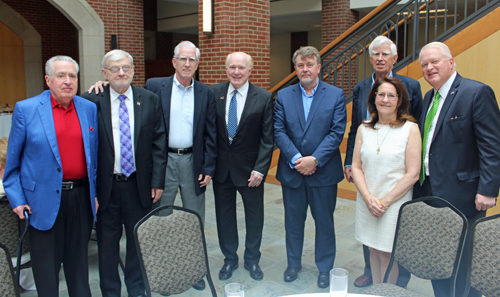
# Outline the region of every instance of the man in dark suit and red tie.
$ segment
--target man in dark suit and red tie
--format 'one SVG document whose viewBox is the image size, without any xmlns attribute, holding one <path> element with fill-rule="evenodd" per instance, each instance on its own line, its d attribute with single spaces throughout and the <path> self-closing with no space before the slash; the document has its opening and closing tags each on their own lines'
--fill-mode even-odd
<svg viewBox="0 0 500 297">
<path fill-rule="evenodd" d="M 339 147 L 343 138 L 346 122 L 345 98 L 342 90 L 319 80 L 321 58 L 316 48 L 308 46 L 298 49 L 293 56 L 293 61 L 300 83 L 279 91 L 276 100 L 274 120 L 274 133 L 275 141 L 280 151 L 277 173 L 277 179 L 281 182 L 285 212 L 286 243 L 288 266 L 284 273 L 284 282 L 291 282 L 297 279 L 298 273 L 302 267 L 301 263 L 304 235 L 304 229 L 308 205 L 316 223 L 315 258 L 319 273 L 317 284 L 321 289 L 329 286 L 329 272 L 333 267 L 336 253 L 333 215 L 337 197 L 337 185 L 343 178 L 342 162 Z"/>
<path fill-rule="evenodd" d="M 432 42 L 422 48 L 419 58 L 424 78 L 433 88 L 425 96 L 422 115 L 419 121 L 419 125 L 423 139 L 423 159 L 420 180 L 414 187 L 414 198 L 433 195 L 445 199 L 456 207 L 467 217 L 469 227 L 478 219 L 485 216 L 487 209 L 495 206 L 500 186 L 500 113 L 494 92 L 490 87 L 482 83 L 462 77 L 456 72 L 454 60 L 448 47 L 440 42 Z M 468 233 L 456 283 L 456 296 L 462 296 L 469 288 L 465 288 L 466 260 L 471 252 L 472 237 Z M 435 296 L 450 296 L 450 279 L 432 281 Z M 470 288 L 468 296 L 481 296 L 475 289 Z"/>
<path fill-rule="evenodd" d="M 393 73 L 393 65 L 398 61 L 397 48 L 393 41 L 384 36 L 377 36 L 371 43 L 368 50 L 370 54 L 370 62 L 373 67 L 373 74 L 369 77 L 359 82 L 353 89 L 352 112 L 352 117 L 346 152 L 344 173 L 348 182 L 353 182 L 351 174 L 351 168 L 355 141 L 358 128 L 368 116 L 367 103 L 368 96 L 373 84 L 378 80 L 387 77 L 394 77 L 401 81 L 405 87 L 409 95 L 410 101 L 409 113 L 418 121 L 422 108 L 422 98 L 421 87 L 419 82 L 411 78 Z M 370 260 L 370 252 L 368 247 L 363 244 L 363 251 L 365 264 L 364 273 L 355 279 L 354 285 L 358 287 L 364 287 L 372 284 L 372 278 Z M 397 285 L 402 287 L 406 287 L 410 279 L 411 274 L 403 267 L 399 265 L 399 273 Z"/>
<path fill-rule="evenodd" d="M 68 56 L 55 56 L 47 61 L 45 69 L 45 78 L 48 90 L 35 97 L 17 102 L 12 119 L 3 184 L 11 206 L 20 219 L 24 219 L 23 209 L 27 208 L 31 215 L 29 231 L 31 259 L 38 296 L 59 296 L 59 272 L 63 264 L 69 296 L 91 296 L 88 272 L 88 244 L 97 207 L 95 186 L 96 182 L 98 135 L 97 109 L 95 104 L 76 95 L 78 84 L 78 63 Z"/>
<path fill-rule="evenodd" d="M 225 257 L 223 266 L 219 273 L 219 279 L 226 280 L 232 276 L 232 272 L 238 267 L 238 234 L 236 212 L 236 191 L 241 194 L 245 212 L 246 232 L 244 260 L 244 268 L 250 271 L 250 276 L 256 280 L 263 280 L 263 273 L 258 264 L 261 256 L 260 249 L 264 219 L 264 180 L 271 162 L 273 147 L 273 106 L 271 93 L 250 83 L 248 79 L 253 67 L 253 59 L 247 53 L 235 52 L 227 56 L 225 69 L 230 81 L 212 86 L 215 94 L 217 110 L 217 160 L 213 185 L 215 198 L 217 226 L 220 248 Z"/>
<path fill-rule="evenodd" d="M 97 185 L 97 195 L 100 206 L 97 216 L 97 233 L 99 260 L 100 287 L 103 296 L 121 296 L 121 283 L 118 269 L 119 259 L 119 242 L 122 236 L 122 222 L 127 236 L 125 270 L 125 282 L 129 296 L 144 296 L 145 288 L 133 235 L 133 230 L 137 222 L 149 212 L 153 203 L 159 200 L 163 191 L 167 161 L 166 156 L 166 136 L 160 102 L 154 93 L 131 85 L 134 74 L 133 57 L 123 50 L 114 50 L 107 53 L 102 60 L 102 74 L 110 82 L 99 95 L 92 92 L 81 95 L 97 104 L 99 128 L 99 139 Z"/>
</svg>

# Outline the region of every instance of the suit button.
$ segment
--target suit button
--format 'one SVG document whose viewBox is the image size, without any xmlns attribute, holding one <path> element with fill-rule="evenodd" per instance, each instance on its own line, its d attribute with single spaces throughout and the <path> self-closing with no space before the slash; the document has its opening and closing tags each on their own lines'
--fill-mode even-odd
<svg viewBox="0 0 500 297">
<path fill-rule="evenodd" d="M 61 169 L 59 168 L 56 169 L 58 170 L 56 171 L 61 172 Z"/>
<path fill-rule="evenodd" d="M 56 193 L 59 193 L 61 191 L 57 190 L 56 189 Z"/>
<path fill-rule="evenodd" d="M 303 143 L 306 143 L 308 141 L 305 139 L 304 138 Z"/>
</svg>

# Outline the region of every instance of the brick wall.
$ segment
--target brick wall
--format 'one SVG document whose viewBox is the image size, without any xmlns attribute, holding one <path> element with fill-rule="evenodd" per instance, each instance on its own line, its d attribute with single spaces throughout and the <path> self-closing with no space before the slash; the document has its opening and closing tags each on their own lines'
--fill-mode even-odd
<svg viewBox="0 0 500 297">
<path fill-rule="evenodd" d="M 199 47 L 201 51 L 201 60 L 199 68 L 199 80 L 209 85 L 227 81 L 227 76 L 224 69 L 226 56 L 231 52 L 242 51 L 252 56 L 254 60 L 254 66 L 249 80 L 254 84 L 265 89 L 270 89 L 270 4 L 269 0 L 251 0 L 247 1 L 233 0 L 214 0 L 214 34 L 207 34 L 202 32 L 202 22 L 203 0 L 199 0 Z"/>
<path fill-rule="evenodd" d="M 34 27 L 41 36 L 42 48 L 42 57 L 43 73 L 45 73 L 44 67 L 47 60 L 56 55 L 67 55 L 79 62 L 78 37 L 78 31 L 70 21 L 55 7 L 46 1 L 34 0 L 2 0 L 4 2 L 21 15 Z M 48 89 L 44 81 L 43 85 L 45 89 Z M 45 79 L 41 76 L 41 80 Z"/>
<path fill-rule="evenodd" d="M 111 51 L 111 35 L 117 35 L 117 44 L 118 48 L 126 51 L 132 55 L 134 59 L 134 77 L 133 84 L 137 86 L 143 86 L 145 82 L 144 42 L 144 27 L 143 0 L 86 0 L 101 18 L 104 24 L 105 44 L 105 52 Z"/>
<path fill-rule="evenodd" d="M 322 0 L 322 47 L 325 47 L 355 24 L 359 19 L 359 13 L 351 10 L 350 7 L 350 0 Z M 350 68 L 344 67 L 344 69 L 339 72 L 337 86 L 343 89 L 346 94 L 351 93 L 353 88 L 357 82 L 357 64 L 354 60 Z M 350 69 L 354 75 L 351 76 L 351 80 L 344 80 L 343 77 L 349 74 Z M 353 42 L 355 38 L 353 38 L 346 43 L 349 44 Z M 346 47 L 341 47 L 340 50 L 344 48 Z"/>
</svg>

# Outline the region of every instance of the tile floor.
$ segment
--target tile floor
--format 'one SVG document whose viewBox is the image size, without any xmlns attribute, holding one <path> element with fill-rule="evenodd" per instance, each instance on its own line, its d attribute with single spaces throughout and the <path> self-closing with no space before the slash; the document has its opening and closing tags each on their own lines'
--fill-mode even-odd
<svg viewBox="0 0 500 297">
<path fill-rule="evenodd" d="M 287 266 L 285 245 L 284 214 L 281 187 L 270 184 L 265 184 L 265 223 L 261 250 L 262 254 L 260 265 L 264 273 L 264 278 L 261 282 L 253 280 L 244 268 L 242 259 L 245 230 L 244 214 L 241 198 L 238 202 L 238 219 L 240 246 L 238 253 L 240 257 L 239 267 L 229 281 L 219 281 L 218 272 L 223 263 L 223 256 L 218 247 L 213 194 L 211 184 L 207 190 L 206 199 L 206 224 L 205 231 L 209 256 L 210 271 L 218 296 L 224 296 L 223 289 L 224 285 L 231 282 L 238 282 L 245 286 L 245 295 L 249 297 L 275 297 L 285 295 L 316 292 L 328 292 L 328 289 L 319 289 L 316 284 L 318 271 L 314 263 L 314 240 L 315 232 L 314 221 L 309 213 L 306 223 L 303 258 L 303 269 L 299 274 L 299 278 L 291 283 L 284 283 L 283 278 L 283 273 Z M 357 288 L 353 286 L 354 279 L 363 272 L 364 265 L 361 246 L 354 237 L 355 201 L 338 198 L 335 213 L 335 223 L 337 247 L 337 253 L 334 267 L 341 267 L 349 270 L 349 293 L 363 292 L 363 288 Z M 99 281 L 97 257 L 97 248 L 95 242 L 89 242 L 90 284 L 93 296 L 102 296 L 99 287 Z M 430 282 L 413 276 L 407 288 L 425 296 L 434 296 Z M 192 289 L 176 296 L 185 297 L 211 296 L 208 286 L 203 292 Z M 60 296 L 68 296 L 63 273 L 61 269 Z M 36 292 L 30 291 L 21 294 L 22 297 L 37 296 Z M 122 285 L 122 296 L 128 296 L 124 285 Z M 123 238 L 121 244 L 123 252 L 125 245 L 125 241 Z M 121 259 L 125 258 L 124 251 Z M 157 293 L 152 296 L 161 296 Z M 175 201 L 179 203 L 180 198 Z"/>
</svg>

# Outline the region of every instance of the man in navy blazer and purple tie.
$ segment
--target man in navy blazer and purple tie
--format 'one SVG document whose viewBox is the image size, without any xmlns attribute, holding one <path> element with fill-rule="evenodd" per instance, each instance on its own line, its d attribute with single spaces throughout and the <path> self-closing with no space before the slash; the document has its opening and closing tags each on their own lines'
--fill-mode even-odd
<svg viewBox="0 0 500 297">
<path fill-rule="evenodd" d="M 3 182 L 7 196 L 14 211 L 20 218 L 24 219 L 23 209 L 27 208 L 31 215 L 29 231 L 31 259 L 38 296 L 59 296 L 59 271 L 63 262 L 69 296 L 91 296 L 88 280 L 88 244 L 97 207 L 96 194 L 96 180 L 98 137 L 97 109 L 95 104 L 76 95 L 78 80 L 78 63 L 68 56 L 55 56 L 47 61 L 45 70 L 46 74 L 45 78 L 48 90 L 35 97 L 17 102 L 12 119 L 12 125 L 9 140 L 5 173 Z"/>
<path fill-rule="evenodd" d="M 435 196 L 445 199 L 460 210 L 467 218 L 469 227 L 478 219 L 486 215 L 486 210 L 494 206 L 499 192 L 500 182 L 500 113 L 494 92 L 488 85 L 462 77 L 455 70 L 455 63 L 449 48 L 442 42 L 432 42 L 422 48 L 419 58 L 424 78 L 433 88 L 425 95 L 422 114 L 419 121 L 419 125 L 423 139 L 421 176 L 414 188 L 414 198 L 429 196 Z M 456 284 L 456 296 L 462 296 L 469 290 L 466 286 L 467 259 L 471 254 L 472 238 L 467 234 L 466 241 L 459 268 Z M 432 281 L 435 297 L 450 296 L 450 279 Z M 482 296 L 475 288 L 470 288 L 468 296 Z"/>
<path fill-rule="evenodd" d="M 279 91 L 276 100 L 274 120 L 274 129 L 275 141 L 280 151 L 280 155 L 276 177 L 281 182 L 285 212 L 286 243 L 288 266 L 284 273 L 284 282 L 291 282 L 297 279 L 298 273 L 302 267 L 301 263 L 304 235 L 304 228 L 308 205 L 316 223 L 315 258 L 319 273 L 317 284 L 321 289 L 329 286 L 329 272 L 333 267 L 336 252 L 333 214 L 335 209 L 337 194 L 337 185 L 343 178 L 342 162 L 339 147 L 342 141 L 346 124 L 346 113 L 344 93 L 340 89 L 319 80 L 321 58 L 316 48 L 308 46 L 298 49 L 293 56 L 293 61 L 300 83 Z"/>
</svg>

